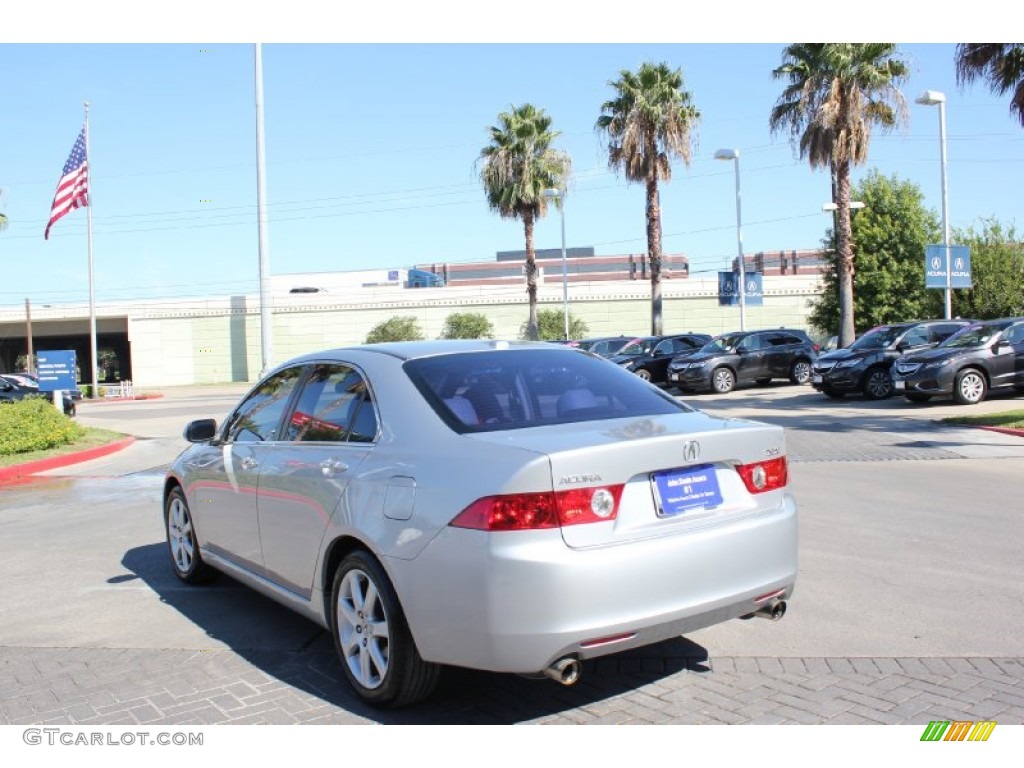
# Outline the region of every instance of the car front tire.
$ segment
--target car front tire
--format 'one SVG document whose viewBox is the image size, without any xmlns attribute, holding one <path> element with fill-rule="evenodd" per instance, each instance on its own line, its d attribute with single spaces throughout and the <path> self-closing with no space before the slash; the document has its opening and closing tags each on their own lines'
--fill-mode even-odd
<svg viewBox="0 0 1024 768">
<path fill-rule="evenodd" d="M 723 366 L 715 369 L 712 373 L 711 381 L 712 391 L 718 394 L 726 394 L 732 391 L 735 386 L 735 376 L 731 369 Z"/>
<path fill-rule="evenodd" d="M 651 381 L 651 375 L 649 371 L 645 369 L 640 369 L 635 372 L 638 377 L 646 381 Z"/>
<path fill-rule="evenodd" d="M 219 574 L 204 562 L 201 555 L 193 519 L 187 501 L 181 488 L 175 487 L 168 494 L 165 502 L 164 523 L 169 555 L 175 575 L 183 582 L 191 584 L 199 584 L 213 580 Z"/>
<path fill-rule="evenodd" d="M 877 367 L 869 370 L 865 375 L 863 387 L 863 393 L 866 399 L 873 400 L 881 400 L 889 398 L 893 391 L 893 386 L 890 374 L 886 369 Z"/>
<path fill-rule="evenodd" d="M 976 369 L 968 368 L 958 373 L 954 381 L 953 396 L 956 403 L 963 405 L 969 405 L 979 403 L 985 399 L 987 392 L 987 382 L 984 375 Z"/>
<path fill-rule="evenodd" d="M 362 699 L 374 706 L 392 708 L 407 706 L 427 698 L 435 689 L 440 673 L 440 666 L 423 660 L 417 650 L 393 586 L 380 564 L 367 552 L 360 550 L 346 556 L 337 569 L 333 583 L 331 623 L 335 646 L 345 675 L 351 686 Z"/>
</svg>

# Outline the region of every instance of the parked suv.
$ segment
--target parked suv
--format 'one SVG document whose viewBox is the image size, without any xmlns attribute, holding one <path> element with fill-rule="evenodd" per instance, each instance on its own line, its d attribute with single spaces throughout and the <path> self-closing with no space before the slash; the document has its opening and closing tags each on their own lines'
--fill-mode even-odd
<svg viewBox="0 0 1024 768">
<path fill-rule="evenodd" d="M 911 354 L 934 347 L 973 321 L 967 320 L 931 320 L 879 325 L 861 336 L 848 347 L 821 354 L 813 364 L 811 384 L 815 389 L 830 397 L 840 398 L 849 392 L 858 392 L 870 400 L 882 400 L 894 393 L 890 370 L 894 362 L 905 354 Z"/>
<path fill-rule="evenodd" d="M 708 334 L 694 333 L 686 333 L 642 338 L 623 347 L 618 354 L 609 358 L 614 362 L 644 379 L 656 384 L 663 385 L 667 383 L 667 366 L 677 356 L 696 352 L 713 338 Z"/>
<path fill-rule="evenodd" d="M 974 404 L 984 400 L 989 390 L 1011 386 L 1024 393 L 1024 317 L 983 321 L 965 328 L 935 348 L 913 355 L 906 356 L 895 363 L 892 370 L 893 385 L 896 392 L 915 402 L 924 402 L 937 395 L 951 395 L 958 404 Z"/>
<path fill-rule="evenodd" d="M 668 383 L 684 390 L 707 390 L 722 394 L 729 392 L 739 383 L 750 382 L 765 384 L 776 378 L 788 379 L 795 384 L 805 384 L 810 380 L 812 363 L 816 356 L 816 346 L 804 331 L 787 329 L 733 332 L 716 337 L 694 354 L 677 357 L 668 366 Z"/>
</svg>

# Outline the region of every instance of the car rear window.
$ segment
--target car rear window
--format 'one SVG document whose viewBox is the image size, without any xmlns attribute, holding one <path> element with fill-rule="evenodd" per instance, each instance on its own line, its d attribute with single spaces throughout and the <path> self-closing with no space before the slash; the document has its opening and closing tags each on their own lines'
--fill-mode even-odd
<svg viewBox="0 0 1024 768">
<path fill-rule="evenodd" d="M 660 415 L 691 411 L 692 409 L 612 363 L 580 351 L 521 349 L 452 354 L 415 359 L 403 364 L 406 372 L 431 406 L 452 428 L 461 432 L 515 429 L 551 424 Z"/>
</svg>

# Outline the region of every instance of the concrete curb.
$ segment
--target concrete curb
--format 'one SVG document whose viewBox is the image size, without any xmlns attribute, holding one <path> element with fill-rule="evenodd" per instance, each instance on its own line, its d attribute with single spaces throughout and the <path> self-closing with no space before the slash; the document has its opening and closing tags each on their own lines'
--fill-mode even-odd
<svg viewBox="0 0 1024 768">
<path fill-rule="evenodd" d="M 62 467 L 98 458 L 108 455 L 123 449 L 135 442 L 135 437 L 130 436 L 120 440 L 90 449 L 16 465 L 0 468 L 0 484 L 16 482 L 39 472 Z"/>
<path fill-rule="evenodd" d="M 1024 437 L 1024 429 L 1019 429 L 994 426 L 978 426 L 977 428 L 986 430 L 1020 437 Z"/>
</svg>

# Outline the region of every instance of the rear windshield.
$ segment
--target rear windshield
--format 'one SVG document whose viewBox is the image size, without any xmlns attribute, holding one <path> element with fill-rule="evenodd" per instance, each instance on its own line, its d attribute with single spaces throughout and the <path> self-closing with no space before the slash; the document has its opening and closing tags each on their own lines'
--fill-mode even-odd
<svg viewBox="0 0 1024 768">
<path fill-rule="evenodd" d="M 694 410 L 609 361 L 581 351 L 520 349 L 442 355 L 411 360 L 404 364 L 404 369 L 432 407 L 458 432 L 515 429 L 550 424 L 662 415 Z"/>
</svg>

